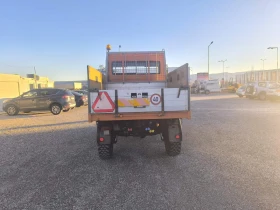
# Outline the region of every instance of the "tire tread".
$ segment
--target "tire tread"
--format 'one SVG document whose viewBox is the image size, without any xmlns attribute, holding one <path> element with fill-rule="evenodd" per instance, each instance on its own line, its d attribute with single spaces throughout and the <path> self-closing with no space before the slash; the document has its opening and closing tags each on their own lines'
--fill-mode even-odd
<svg viewBox="0 0 280 210">
<path fill-rule="evenodd" d="M 98 153 L 100 158 L 103 159 L 110 159 L 112 157 L 113 153 L 113 145 L 111 144 L 102 144 L 98 145 Z"/>
<path fill-rule="evenodd" d="M 166 153 L 170 156 L 176 156 L 180 154 L 181 152 L 181 142 L 165 142 Z"/>
</svg>

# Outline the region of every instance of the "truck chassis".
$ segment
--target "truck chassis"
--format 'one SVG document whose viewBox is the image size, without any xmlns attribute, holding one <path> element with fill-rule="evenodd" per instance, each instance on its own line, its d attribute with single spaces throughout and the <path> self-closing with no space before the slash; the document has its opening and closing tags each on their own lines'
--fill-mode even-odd
<svg viewBox="0 0 280 210">
<path fill-rule="evenodd" d="M 166 120 L 140 120 L 118 121 L 96 121 L 97 129 L 97 134 L 96 138 L 98 147 L 98 154 L 101 159 L 108 159 L 112 157 L 113 153 L 113 146 L 117 141 L 117 136 L 126 137 L 130 136 L 144 138 L 148 136 L 160 135 L 165 144 L 165 149 L 167 154 L 171 156 L 175 156 L 181 153 L 182 132 L 181 119 L 168 119 Z"/>
</svg>

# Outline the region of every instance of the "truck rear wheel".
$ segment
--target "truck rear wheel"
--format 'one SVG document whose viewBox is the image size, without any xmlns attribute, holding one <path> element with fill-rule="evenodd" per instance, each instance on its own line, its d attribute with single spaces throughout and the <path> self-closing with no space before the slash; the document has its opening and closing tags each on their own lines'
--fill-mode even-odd
<svg viewBox="0 0 280 210">
<path fill-rule="evenodd" d="M 113 144 L 99 144 L 98 147 L 98 152 L 100 159 L 110 159 L 112 157 L 113 153 Z"/>
<path fill-rule="evenodd" d="M 165 147 L 166 153 L 170 156 L 175 156 L 180 154 L 181 152 L 181 142 L 173 142 L 165 141 Z"/>
<path fill-rule="evenodd" d="M 110 130 L 110 135 L 104 135 L 104 128 L 110 128 L 110 124 L 105 123 L 101 123 L 97 122 L 97 138 L 98 152 L 100 159 L 106 160 L 104 159 L 110 159 L 113 155 L 113 144 L 116 138 L 116 136 L 112 135 L 112 133 Z M 102 138 L 102 142 L 101 140 Z"/>
<path fill-rule="evenodd" d="M 162 132 L 163 138 L 165 144 L 165 148 L 166 152 L 169 156 L 175 156 L 180 154 L 181 150 L 182 134 L 181 125 L 181 121 L 178 119 L 175 119 L 171 120 L 166 120 L 164 124 Z"/>
</svg>

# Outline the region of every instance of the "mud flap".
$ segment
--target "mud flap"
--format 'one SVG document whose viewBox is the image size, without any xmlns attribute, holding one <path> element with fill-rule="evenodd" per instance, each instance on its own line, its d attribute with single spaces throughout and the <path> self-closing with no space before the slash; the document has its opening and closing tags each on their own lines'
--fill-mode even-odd
<svg viewBox="0 0 280 210">
<path fill-rule="evenodd" d="M 182 140 L 182 134 L 181 123 L 181 119 L 174 119 L 170 120 L 167 120 L 165 126 L 163 127 L 165 127 L 163 131 L 163 135 L 164 141 L 173 142 L 181 142 Z"/>
<path fill-rule="evenodd" d="M 109 144 L 113 143 L 112 140 L 112 129 L 113 128 L 104 126 L 100 127 L 102 126 L 97 126 L 97 143 L 100 144 Z"/>
</svg>

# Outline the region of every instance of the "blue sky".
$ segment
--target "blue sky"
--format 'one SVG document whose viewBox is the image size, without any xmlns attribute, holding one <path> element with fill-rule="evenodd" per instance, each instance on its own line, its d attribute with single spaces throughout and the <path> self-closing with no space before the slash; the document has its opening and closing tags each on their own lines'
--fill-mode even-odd
<svg viewBox="0 0 280 210">
<path fill-rule="evenodd" d="M 0 10 L 0 72 L 25 75 L 33 72 L 33 66 L 36 66 L 37 73 L 42 76 L 47 76 L 54 80 L 75 80 L 86 79 L 86 65 L 98 66 L 105 63 L 105 47 L 109 42 L 114 50 L 118 51 L 118 46 L 122 44 L 122 51 L 161 50 L 165 48 L 168 66 L 179 66 L 188 62 L 192 68 L 194 73 L 207 71 L 207 48 L 210 42 L 215 41 L 210 49 L 210 73 L 222 72 L 222 64 L 217 61 L 223 59 L 229 60 L 225 63 L 226 71 L 233 72 L 262 69 L 262 63 L 261 58 L 265 58 L 265 69 L 271 69 L 276 68 L 276 50 L 266 50 L 270 46 L 280 46 L 280 0 L 176 0 L 168 1 L 152 0 L 131 1 L 126 0 L 110 1 L 84 0 L 77 1 L 73 0 L 12 0 L 6 1 L 2 0 Z"/>
</svg>

